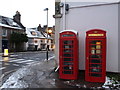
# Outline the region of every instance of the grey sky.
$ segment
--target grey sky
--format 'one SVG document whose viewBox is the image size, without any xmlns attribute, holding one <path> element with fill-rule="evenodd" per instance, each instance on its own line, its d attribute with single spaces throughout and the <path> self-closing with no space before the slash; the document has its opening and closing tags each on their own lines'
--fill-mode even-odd
<svg viewBox="0 0 120 90">
<path fill-rule="evenodd" d="M 54 7 L 55 3 L 55 0 L 0 0 L 0 15 L 12 18 L 14 17 L 12 16 L 16 14 L 14 13 L 18 10 L 21 14 L 21 21 L 24 26 L 28 28 L 35 27 L 39 25 L 40 23 L 43 27 L 44 24 L 45 26 L 47 22 L 46 21 L 46 11 L 44 11 L 45 8 L 49 8 L 49 26 L 53 26 L 55 24 L 55 20 L 54 20 L 53 16 L 55 12 L 54 10 L 55 6 Z"/>
</svg>

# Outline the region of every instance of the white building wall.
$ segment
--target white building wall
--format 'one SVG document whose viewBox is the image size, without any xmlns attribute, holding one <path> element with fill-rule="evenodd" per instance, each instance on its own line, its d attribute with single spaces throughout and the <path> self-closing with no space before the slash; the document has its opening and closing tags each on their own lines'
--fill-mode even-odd
<svg viewBox="0 0 120 90">
<path fill-rule="evenodd" d="M 71 8 L 66 16 L 64 16 L 61 18 L 60 27 L 60 31 L 62 30 L 64 25 L 66 26 L 66 29 L 73 29 L 78 31 L 79 37 L 79 69 L 81 70 L 85 70 L 85 37 L 86 31 L 90 30 L 91 29 L 102 29 L 107 31 L 107 64 L 106 62 L 107 67 L 107 71 L 114 72 L 118 72 L 118 65 L 118 4 L 103 5 L 99 6 L 82 7 L 76 8 L 72 8 L 70 7 L 75 7 L 78 6 L 78 2 L 80 4 L 78 1 L 76 4 L 70 3 L 66 3 L 69 4 L 70 8 Z M 56 52 L 58 60 L 59 60 L 58 55 L 58 49 L 57 52 Z M 58 35 L 57 37 L 57 44 L 58 42 Z M 59 49 L 59 47 L 57 47 L 55 48 Z M 64 12 L 63 10 L 62 12 Z M 64 11 L 64 8 L 63 9 Z M 120 73 L 120 70 L 119 71 Z"/>
<path fill-rule="evenodd" d="M 119 41 L 118 46 L 118 69 L 120 73 L 120 5 L 119 3 L 118 10 L 118 43 Z"/>
</svg>

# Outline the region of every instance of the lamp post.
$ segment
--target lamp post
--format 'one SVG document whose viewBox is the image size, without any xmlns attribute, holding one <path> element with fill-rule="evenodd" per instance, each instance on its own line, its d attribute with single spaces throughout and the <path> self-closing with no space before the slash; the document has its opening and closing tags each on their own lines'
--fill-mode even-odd
<svg viewBox="0 0 120 90">
<path fill-rule="evenodd" d="M 46 8 L 45 7 L 44 11 L 47 11 L 47 30 L 46 28 L 47 33 L 47 37 L 46 50 L 46 59 L 48 62 L 48 10 L 50 9 Z"/>
</svg>

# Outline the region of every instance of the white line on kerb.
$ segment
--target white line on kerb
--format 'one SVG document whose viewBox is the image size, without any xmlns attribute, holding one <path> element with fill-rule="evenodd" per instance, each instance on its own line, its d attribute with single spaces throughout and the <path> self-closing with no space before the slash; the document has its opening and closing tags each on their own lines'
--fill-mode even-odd
<svg viewBox="0 0 120 90">
<path fill-rule="evenodd" d="M 50 60 L 56 57 L 54 56 L 51 57 L 47 59 Z M 43 61 L 48 61 L 46 59 Z"/>
<path fill-rule="evenodd" d="M 54 56 L 51 57 L 47 60 L 50 60 L 56 57 Z"/>
</svg>

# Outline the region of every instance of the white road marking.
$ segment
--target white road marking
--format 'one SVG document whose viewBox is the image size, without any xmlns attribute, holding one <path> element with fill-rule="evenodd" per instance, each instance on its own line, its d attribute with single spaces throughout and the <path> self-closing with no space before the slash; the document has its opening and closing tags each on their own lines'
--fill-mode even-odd
<svg viewBox="0 0 120 90">
<path fill-rule="evenodd" d="M 18 58 L 9 58 L 9 60 L 16 60 Z"/>
<path fill-rule="evenodd" d="M 18 61 L 17 63 L 29 62 L 35 61 L 33 60 L 26 60 L 24 61 Z"/>
<path fill-rule="evenodd" d="M 36 63 L 34 62 L 30 62 L 28 63 L 24 63 L 29 65 L 30 64 Z"/>
<path fill-rule="evenodd" d="M 14 57 L 19 55 L 10 55 L 10 57 Z"/>
<path fill-rule="evenodd" d="M 20 66 L 17 64 L 12 64 L 15 66 Z"/>
<path fill-rule="evenodd" d="M 16 59 L 14 60 L 8 61 L 11 62 L 22 61 L 26 59 Z"/>
<path fill-rule="evenodd" d="M 2 70 L 6 68 L 7 67 L 4 67 L 0 68 L 0 70 Z"/>
</svg>

